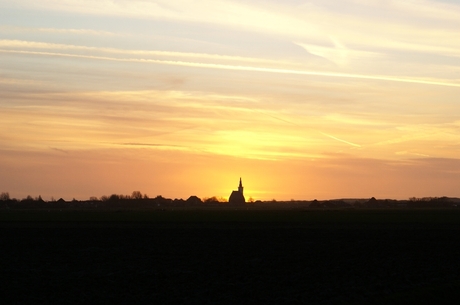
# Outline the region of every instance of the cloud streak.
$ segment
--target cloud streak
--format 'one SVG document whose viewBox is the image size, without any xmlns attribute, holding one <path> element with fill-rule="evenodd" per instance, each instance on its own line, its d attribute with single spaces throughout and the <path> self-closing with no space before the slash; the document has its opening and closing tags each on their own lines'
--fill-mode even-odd
<svg viewBox="0 0 460 305">
<path fill-rule="evenodd" d="M 124 62 L 147 63 L 178 66 L 198 68 L 229 70 L 253 72 L 260 72 L 282 74 L 288 74 L 310 76 L 316 76 L 342 78 L 347 78 L 369 80 L 385 81 L 417 84 L 441 86 L 456 87 L 460 87 L 460 83 L 451 82 L 442 80 L 434 80 L 411 78 L 398 77 L 379 75 L 370 75 L 346 73 L 334 72 L 310 71 L 302 70 L 284 69 L 259 67 L 239 65 L 233 65 L 214 63 L 207 63 L 167 60 L 154 59 L 136 58 L 119 58 L 113 57 L 75 54 L 51 52 L 31 51 L 0 49 L 0 52 L 30 55 L 50 56 L 76 58 L 98 60 Z"/>
<path fill-rule="evenodd" d="M 322 132 L 319 132 L 323 135 L 330 138 L 338 141 L 349 145 L 355 147 L 360 147 L 362 146 L 357 144 L 341 139 L 336 137 Z"/>
<path fill-rule="evenodd" d="M 89 29 L 58 28 L 48 28 L 40 27 L 36 28 L 32 27 L 25 27 L 0 25 L 0 32 L 9 33 L 41 33 L 64 34 L 84 35 L 99 36 L 118 36 L 121 35 L 114 32 Z"/>
<path fill-rule="evenodd" d="M 0 48 L 4 48 L 4 50 L 19 51 L 22 49 L 35 50 L 37 52 L 43 52 L 35 49 L 44 50 L 42 49 L 57 51 L 69 50 L 81 52 L 81 51 L 90 53 L 88 54 L 82 54 L 62 53 L 63 56 L 82 55 L 98 57 L 97 55 L 93 55 L 94 53 L 109 54 L 113 55 L 114 54 L 126 56 L 140 56 L 138 55 L 147 56 L 183 58 L 188 58 L 206 60 L 231 61 L 236 62 L 246 62 L 276 65 L 285 64 L 292 64 L 287 61 L 281 60 L 272 60 L 259 58 L 239 56 L 234 56 L 215 54 L 199 53 L 181 52 L 167 51 L 145 50 L 119 49 L 113 48 L 96 47 L 43 42 L 16 40 L 8 40 L 4 39 L 0 41 Z M 99 56 L 108 60 L 112 60 L 123 59 L 121 58 L 111 58 L 107 56 Z M 125 58 L 129 61 L 131 58 Z M 47 52 L 51 54 L 55 52 Z"/>
<path fill-rule="evenodd" d="M 377 52 L 382 50 L 422 52 L 436 52 L 441 55 L 459 56 L 460 41 L 453 38 L 459 35 L 460 19 L 460 6 L 453 4 L 441 4 L 436 1 L 412 1 L 394 2 L 368 1 L 364 2 L 354 0 L 342 1 L 340 6 L 331 1 L 311 1 L 307 4 L 275 3 L 262 7 L 260 3 L 248 1 L 243 2 L 218 0 L 184 1 L 109 1 L 38 1 L 19 0 L 10 5 L 14 7 L 23 6 L 43 10 L 77 13 L 88 15 L 129 16 L 142 19 L 171 20 L 180 24 L 197 23 L 214 25 L 237 30 L 251 31 L 302 43 L 315 44 L 318 50 L 332 42 L 330 37 L 334 37 L 356 52 Z M 420 31 L 420 26 L 435 24 L 424 31 Z M 427 19 L 433 22 L 420 22 Z"/>
</svg>

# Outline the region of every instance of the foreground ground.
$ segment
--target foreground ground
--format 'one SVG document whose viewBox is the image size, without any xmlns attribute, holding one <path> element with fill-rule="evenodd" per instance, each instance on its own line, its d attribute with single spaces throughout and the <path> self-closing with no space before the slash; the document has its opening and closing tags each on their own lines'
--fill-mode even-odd
<svg viewBox="0 0 460 305">
<path fill-rule="evenodd" d="M 147 211 L 90 212 L 86 211 L 50 212 L 6 212 L 0 214 L 0 261 L 3 277 L 0 289 L 3 304 L 75 304 L 80 303 L 181 304 L 273 304 L 288 303 L 311 304 L 389 304 L 414 302 L 428 304 L 450 303 L 460 298 L 460 212 L 455 210 L 402 211 Z"/>
</svg>

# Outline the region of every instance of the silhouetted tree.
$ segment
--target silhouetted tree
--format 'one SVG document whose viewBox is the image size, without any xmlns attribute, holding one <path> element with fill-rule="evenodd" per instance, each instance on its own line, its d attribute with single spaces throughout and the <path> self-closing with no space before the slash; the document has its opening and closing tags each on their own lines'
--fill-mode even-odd
<svg viewBox="0 0 460 305">
<path fill-rule="evenodd" d="M 202 202 L 202 200 L 198 197 L 194 195 L 192 196 L 191 196 L 185 201 L 189 204 L 194 205 L 201 204 Z"/>
<path fill-rule="evenodd" d="M 109 198 L 108 200 L 111 201 L 116 201 L 120 199 L 120 196 L 116 194 L 112 194 Z"/>
<path fill-rule="evenodd" d="M 10 196 L 8 192 L 2 192 L 0 195 L 0 200 L 2 201 L 6 201 L 10 200 Z"/>
<path fill-rule="evenodd" d="M 217 197 L 215 196 L 207 198 L 205 198 L 203 200 L 204 203 L 210 204 L 214 204 L 219 203 L 219 201 Z"/>
<path fill-rule="evenodd" d="M 133 191 L 131 197 L 131 199 L 139 200 L 143 198 L 141 197 L 143 197 L 141 192 L 139 191 Z"/>
</svg>

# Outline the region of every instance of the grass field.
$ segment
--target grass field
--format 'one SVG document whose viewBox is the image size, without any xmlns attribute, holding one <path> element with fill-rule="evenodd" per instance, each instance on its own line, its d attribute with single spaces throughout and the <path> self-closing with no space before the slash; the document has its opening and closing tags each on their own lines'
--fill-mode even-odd
<svg viewBox="0 0 460 305">
<path fill-rule="evenodd" d="M 90 303 L 135 304 L 390 304 L 454 304 L 460 297 L 460 214 L 458 210 L 241 210 L 95 211 L 10 211 L 0 212 L 0 259 L 4 281 L 0 288 L 3 304 L 75 304 Z"/>
<path fill-rule="evenodd" d="M 460 209 L 423 209 L 379 210 L 259 210 L 181 210 L 115 210 L 99 211 L 83 210 L 50 210 L 13 210 L 0 212 L 0 222 L 122 222 L 183 222 L 226 223 L 230 222 L 261 223 L 268 223 L 317 224 L 399 224 L 433 224 L 460 225 Z"/>
</svg>

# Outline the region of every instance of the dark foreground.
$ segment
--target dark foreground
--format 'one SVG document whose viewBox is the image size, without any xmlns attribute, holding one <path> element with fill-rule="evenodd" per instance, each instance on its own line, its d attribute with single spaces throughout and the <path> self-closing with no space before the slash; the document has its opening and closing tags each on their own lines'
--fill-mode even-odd
<svg viewBox="0 0 460 305">
<path fill-rule="evenodd" d="M 166 304 L 277 304 L 283 303 L 314 304 L 436 304 L 457 302 L 460 296 L 460 213 L 456 211 L 397 211 L 389 214 L 381 211 L 353 212 L 346 211 L 324 212 L 313 211 L 267 212 L 206 212 L 183 211 L 177 214 L 170 212 L 147 212 L 156 214 L 136 216 L 121 213 L 98 215 L 76 216 L 31 214 L 0 215 L 0 263 L 2 274 L 0 292 L 2 304 L 79 304 L 83 303 Z"/>
</svg>

